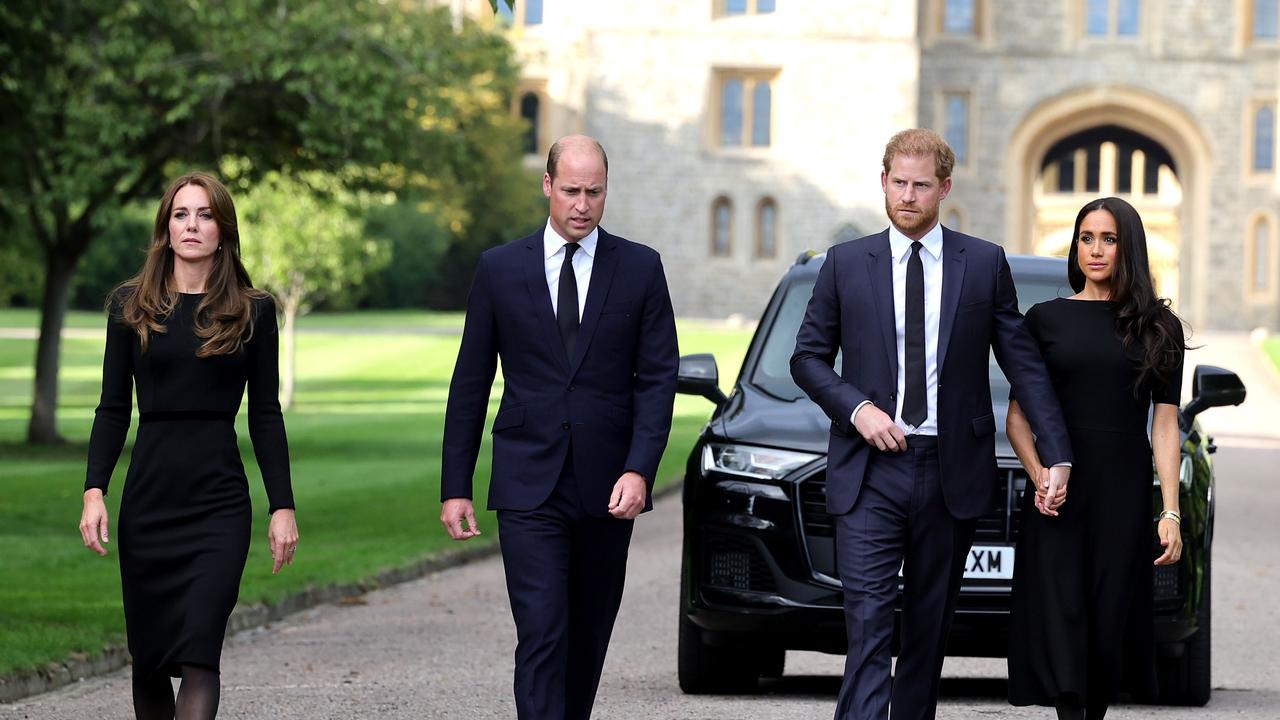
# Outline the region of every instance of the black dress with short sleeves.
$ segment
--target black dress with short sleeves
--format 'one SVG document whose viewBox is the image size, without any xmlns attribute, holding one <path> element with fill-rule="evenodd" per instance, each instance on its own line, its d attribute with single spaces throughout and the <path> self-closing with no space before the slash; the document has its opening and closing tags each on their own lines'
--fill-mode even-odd
<svg viewBox="0 0 1280 720">
<path fill-rule="evenodd" d="M 195 354 L 203 341 L 195 335 L 194 317 L 203 295 L 181 294 L 161 333 L 152 332 L 148 349 L 142 352 L 139 336 L 119 319 L 122 296 L 115 297 L 108 321 L 101 396 L 90 438 L 86 488 L 106 489 L 129 429 L 135 381 L 139 413 L 139 425 L 123 490 L 117 528 L 127 638 L 136 676 L 157 673 L 179 676 L 183 663 L 218 670 L 227 620 L 236 602 L 250 542 L 252 509 L 233 422 L 248 386 L 248 424 L 255 454 L 266 486 L 271 511 L 293 507 L 286 435 L 278 397 L 278 336 L 274 302 L 268 296 L 252 300 L 252 332 L 237 352 L 201 358 Z"/>
<path fill-rule="evenodd" d="M 1153 403 L 1179 404 L 1182 364 L 1169 378 L 1136 391 L 1141 348 L 1127 351 L 1115 331 L 1116 303 L 1060 298 L 1033 306 L 1026 316 L 1026 326 L 1038 343 L 1068 427 L 1073 459 L 1067 498 L 1057 517 L 1042 516 L 1033 506 L 1033 489 L 1023 499 L 1021 532 L 1016 551 L 1010 626 L 1009 693 L 1013 705 L 1052 705 L 1059 696 L 1090 705 L 1111 704 L 1121 690 L 1146 698 L 1156 691 L 1152 607 L 1153 560 L 1159 554 L 1152 513 L 1153 467 L 1147 420 Z"/>
</svg>

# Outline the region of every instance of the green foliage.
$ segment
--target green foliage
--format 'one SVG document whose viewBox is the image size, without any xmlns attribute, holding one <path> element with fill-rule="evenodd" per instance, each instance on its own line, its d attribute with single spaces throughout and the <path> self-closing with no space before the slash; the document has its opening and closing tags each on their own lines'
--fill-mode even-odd
<svg viewBox="0 0 1280 720">
<path fill-rule="evenodd" d="M 430 289 L 440 284 L 441 259 L 451 244 L 453 236 L 437 217 L 421 210 L 419 203 L 402 201 L 391 205 L 372 208 L 365 218 L 365 232 L 386 242 L 390 253 L 390 261 L 380 270 L 371 274 L 362 288 L 361 304 L 366 307 L 383 308 L 426 307 L 432 295 Z"/>
<path fill-rule="evenodd" d="M 0 230 L 0 307 L 21 306 L 31 306 L 38 303 L 41 295 L 43 269 L 40 250 L 29 234 L 15 228 L 12 227 Z"/>
<path fill-rule="evenodd" d="M 136 274 L 143 264 L 153 228 L 155 208 L 141 203 L 132 203 L 119 209 L 104 210 L 96 218 L 94 224 L 96 241 L 86 251 L 72 287 L 71 307 L 84 310 L 100 310 L 111 290 L 120 283 Z"/>
<path fill-rule="evenodd" d="M 410 0 L 152 0 L 7 0 L 0 4 L 0 203 L 0 242 L 7 253 L 32 244 L 44 255 L 43 331 L 37 357 L 36 391 L 29 436 L 36 442 L 54 442 L 59 332 L 73 272 L 103 226 L 100 216 L 136 201 L 155 203 L 169 178 L 193 168 L 216 168 L 224 157 L 251 158 L 250 180 L 277 172 L 288 178 L 319 169 L 340 177 L 347 188 L 423 198 L 452 235 L 489 243 L 493 235 L 479 220 L 489 197 L 499 197 L 520 174 L 520 122 L 509 110 L 518 75 L 509 43 L 485 23 L 455 22 L 447 6 Z M 0 287 L 24 286 L 21 273 Z"/>
<path fill-rule="evenodd" d="M 234 187 L 241 188 L 238 209 L 242 257 L 255 283 L 275 293 L 284 303 L 286 310 L 306 314 L 319 299 L 337 298 L 388 260 L 386 244 L 365 235 L 359 216 L 369 208 L 390 202 L 387 198 L 380 199 L 366 192 L 352 193 L 333 175 L 315 171 L 303 173 L 296 178 L 273 171 L 250 183 L 242 172 L 246 164 L 225 163 L 224 168 Z"/>
<path fill-rule="evenodd" d="M 414 186 L 433 190 L 464 225 L 470 220 L 459 201 L 489 184 L 495 158 L 500 165 L 518 165 L 518 151 L 494 157 L 486 150 L 518 147 L 519 123 L 508 111 L 516 75 L 506 40 L 468 21 L 456 34 L 447 8 L 407 2 L 282 2 L 278 0 L 229 0 L 213 3 L 94 0 L 13 0 L 0 9 L 0 152 L 12 160 L 0 168 L 0 210 L 5 218 L 36 217 L 35 234 L 49 242 L 59 231 L 55 221 L 85 222 L 98 210 L 135 197 L 156 197 L 167 174 L 193 165 L 212 167 L 226 154 L 252 158 L 259 174 L 275 169 L 340 168 L 354 163 L 377 169 L 365 179 L 399 188 Z"/>
</svg>

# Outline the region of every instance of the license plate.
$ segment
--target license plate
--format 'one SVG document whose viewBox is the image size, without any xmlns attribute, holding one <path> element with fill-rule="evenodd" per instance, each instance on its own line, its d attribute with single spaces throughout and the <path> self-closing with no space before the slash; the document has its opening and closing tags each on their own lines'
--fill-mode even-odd
<svg viewBox="0 0 1280 720">
<path fill-rule="evenodd" d="M 1002 546 L 973 546 L 967 555 L 964 577 L 968 579 L 1011 579 L 1013 575 L 1014 555 L 1014 548 Z"/>
</svg>

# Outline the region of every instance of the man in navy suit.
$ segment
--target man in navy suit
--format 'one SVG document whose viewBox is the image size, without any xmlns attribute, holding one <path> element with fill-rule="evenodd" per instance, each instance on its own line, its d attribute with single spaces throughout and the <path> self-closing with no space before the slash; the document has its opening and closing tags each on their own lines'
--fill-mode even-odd
<svg viewBox="0 0 1280 720">
<path fill-rule="evenodd" d="M 790 362 L 794 380 L 832 420 L 827 471 L 827 508 L 836 519 L 837 563 L 843 586 L 848 649 L 844 678 L 835 715 L 837 719 L 877 720 L 887 717 L 913 719 L 934 717 L 946 639 L 977 517 L 992 507 L 997 475 L 994 448 L 995 426 L 988 375 L 989 350 L 993 350 L 1037 434 L 1039 454 L 1052 469 L 1045 488 L 1056 498 L 1069 476 L 1070 450 L 1062 415 L 1038 350 L 1023 325 L 1008 263 L 1000 246 L 941 227 L 938 221 L 940 202 L 949 194 L 954 155 L 943 139 L 929 130 L 914 129 L 893 136 L 883 156 L 882 185 L 890 227 L 883 232 L 831 247 L 820 271 Z M 891 642 L 900 568 L 904 588 L 897 676 L 891 678 Z M 842 353 L 841 373 L 832 369 L 838 352 Z"/>
<path fill-rule="evenodd" d="M 678 365 L 675 323 L 663 269 L 657 252 L 599 229 L 607 192 L 607 158 L 598 141 L 580 135 L 562 138 L 551 149 L 542 185 L 550 208 L 547 226 L 531 236 L 486 251 L 480 258 L 469 299 L 461 345 L 450 388 L 445 421 L 441 482 L 442 522 L 454 540 L 480 535 L 472 502 L 472 482 L 497 361 L 501 360 L 505 388 L 492 428 L 492 462 L 488 508 L 496 510 L 508 591 L 518 636 L 514 687 L 518 716 L 523 720 L 584 720 L 590 716 L 610 636 L 622 596 L 627 555 L 634 518 L 652 507 L 650 494 L 670 429 Z"/>
</svg>

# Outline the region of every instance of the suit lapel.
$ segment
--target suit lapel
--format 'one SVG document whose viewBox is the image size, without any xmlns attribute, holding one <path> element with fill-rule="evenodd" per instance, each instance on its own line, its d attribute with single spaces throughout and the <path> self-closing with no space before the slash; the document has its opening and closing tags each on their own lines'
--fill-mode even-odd
<svg viewBox="0 0 1280 720">
<path fill-rule="evenodd" d="M 942 292 L 939 323 L 938 354 L 937 366 L 940 372 L 943 367 L 958 307 L 962 289 L 966 262 L 964 244 L 944 227 L 943 232 L 943 261 Z"/>
<path fill-rule="evenodd" d="M 569 361 L 560 338 L 560 331 L 554 314 L 547 282 L 541 234 L 536 234 L 526 239 L 526 250 L 528 257 L 524 264 L 527 285 L 536 323 L 538 327 L 535 335 L 540 336 L 548 343 L 551 354 L 556 358 L 562 369 L 567 372 L 569 368 Z"/>
<path fill-rule="evenodd" d="M 889 364 L 891 377 L 896 378 L 898 373 L 897 360 L 896 324 L 894 302 L 893 275 L 893 259 L 887 229 L 877 238 L 874 249 L 869 252 L 867 263 L 872 293 L 883 342 Z"/>
<path fill-rule="evenodd" d="M 574 357 L 570 360 L 570 378 L 575 375 L 586 353 L 598 324 L 604 302 L 608 295 L 618 260 L 617 239 L 600 228 L 583 315 L 575 345 Z"/>
</svg>

